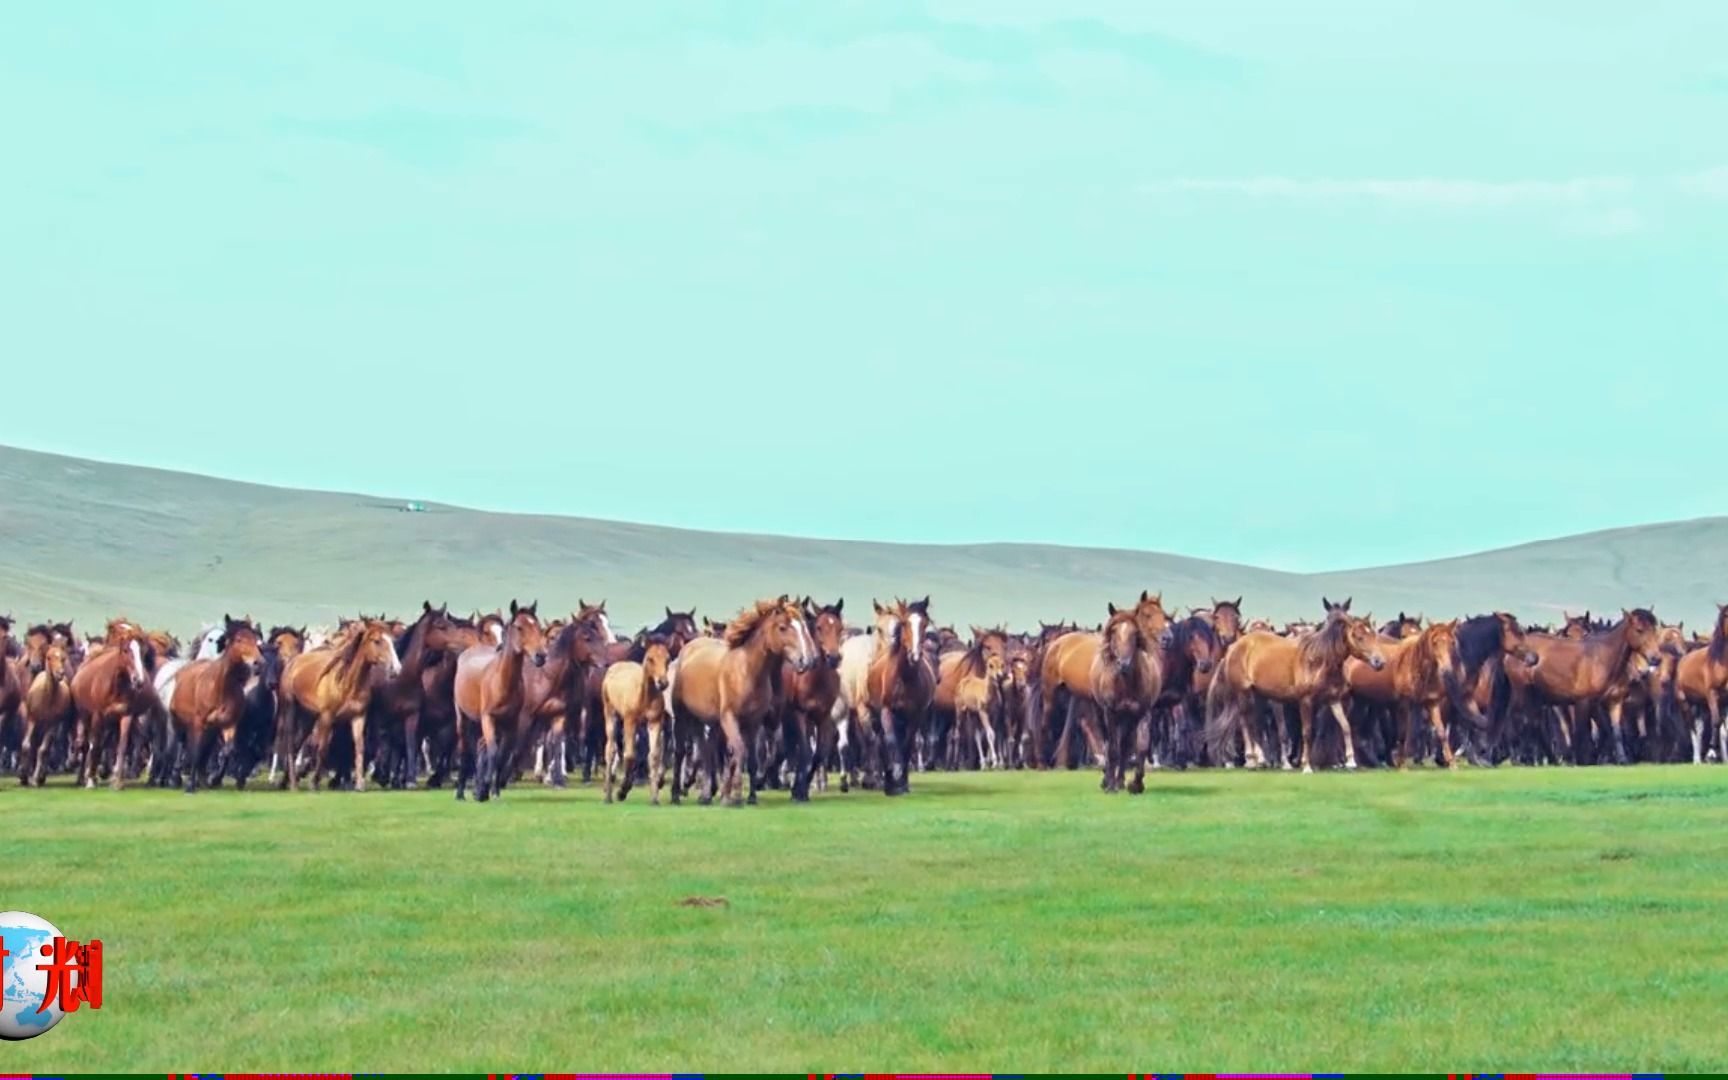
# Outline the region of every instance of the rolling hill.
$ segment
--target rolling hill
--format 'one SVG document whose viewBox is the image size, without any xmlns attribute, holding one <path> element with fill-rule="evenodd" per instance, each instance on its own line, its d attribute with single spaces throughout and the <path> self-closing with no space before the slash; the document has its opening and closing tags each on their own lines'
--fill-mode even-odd
<svg viewBox="0 0 1728 1080">
<path fill-rule="evenodd" d="M 52 615 L 91 624 L 116 613 L 186 632 L 228 611 L 269 621 L 322 623 L 356 610 L 404 612 L 426 597 L 464 610 L 538 597 L 545 613 L 604 597 L 619 626 L 636 625 L 670 606 L 726 614 L 757 595 L 791 592 L 849 599 L 849 612 L 862 612 L 872 596 L 929 593 L 941 621 L 1030 625 L 1040 618 L 1100 619 L 1106 600 L 1125 600 L 1147 586 L 1184 605 L 1244 593 L 1249 611 L 1280 619 L 1316 614 L 1320 595 L 1355 595 L 1357 611 L 1463 613 L 1498 607 L 1547 622 L 1564 609 L 1653 605 L 1663 616 L 1703 623 L 1728 593 L 1728 519 L 1716 518 L 1606 531 L 1426 563 L 1304 575 L 1152 552 L 1023 544 L 907 545 L 700 532 L 592 519 L 491 513 L 429 503 L 425 513 L 399 513 L 400 504 L 367 496 L 284 489 L 0 447 L 0 611 L 31 619 Z"/>
</svg>

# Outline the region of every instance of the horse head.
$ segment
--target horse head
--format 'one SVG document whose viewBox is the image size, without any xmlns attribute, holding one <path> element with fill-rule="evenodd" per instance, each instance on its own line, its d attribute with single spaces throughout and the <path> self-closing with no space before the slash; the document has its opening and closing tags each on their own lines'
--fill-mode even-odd
<svg viewBox="0 0 1728 1080">
<path fill-rule="evenodd" d="M 1144 645 L 1145 638 L 1135 608 L 1118 608 L 1111 602 L 1108 606 L 1109 617 L 1102 630 L 1102 655 L 1116 667 L 1119 674 L 1125 677 L 1131 674 L 1134 664 Z"/>
<path fill-rule="evenodd" d="M 526 606 L 519 606 L 516 600 L 512 599 L 509 610 L 510 616 L 500 648 L 504 651 L 522 653 L 537 667 L 543 667 L 546 661 L 546 643 L 544 631 L 537 617 L 537 600 Z"/>
<path fill-rule="evenodd" d="M 242 664 L 250 679 L 262 675 L 264 668 L 263 643 L 258 630 L 248 619 L 235 620 L 225 614 L 223 626 L 223 656 L 232 664 Z"/>
<path fill-rule="evenodd" d="M 672 638 L 668 635 L 650 632 L 644 640 L 642 666 L 643 676 L 655 693 L 664 693 L 669 683 L 669 674 L 672 660 L 671 651 Z"/>
<path fill-rule="evenodd" d="M 829 668 L 839 668 L 843 643 L 846 639 L 846 628 L 842 615 L 843 599 L 829 605 L 818 606 L 807 596 L 802 603 L 803 611 L 814 647 L 821 661 Z"/>
</svg>

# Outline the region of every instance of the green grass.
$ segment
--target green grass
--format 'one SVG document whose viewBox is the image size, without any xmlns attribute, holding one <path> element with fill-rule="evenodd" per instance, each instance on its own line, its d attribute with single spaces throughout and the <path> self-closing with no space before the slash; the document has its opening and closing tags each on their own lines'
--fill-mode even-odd
<svg viewBox="0 0 1728 1080">
<path fill-rule="evenodd" d="M 1099 795 L 1094 774 L 919 776 L 910 799 L 832 792 L 798 808 L 771 792 L 759 808 L 602 806 L 593 787 L 557 793 L 524 786 L 494 805 L 456 804 L 447 793 L 176 793 L 6 789 L 0 899 L 106 944 L 105 1007 L 2 1053 L 9 1071 L 658 1069 L 663 1070 L 1612 1070 L 1713 1071 L 1728 1067 L 1721 1012 L 1728 997 L 1728 769 L 1644 768 L 1300 776 L 1215 773 L 1157 776 L 1143 798 Z M 725 897 L 724 908 L 680 906 L 695 897 Z"/>
</svg>

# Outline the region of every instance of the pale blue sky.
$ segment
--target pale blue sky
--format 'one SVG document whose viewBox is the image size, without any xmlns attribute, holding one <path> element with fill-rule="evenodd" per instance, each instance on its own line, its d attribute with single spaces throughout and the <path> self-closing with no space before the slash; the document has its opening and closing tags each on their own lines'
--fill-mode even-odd
<svg viewBox="0 0 1728 1080">
<path fill-rule="evenodd" d="M 1728 4 L 1254 2 L 442 3 L 54 3 L 9 9 L 0 57 L 7 153 L 0 173 L 1 443 L 262 481 L 699 527 L 897 540 L 1025 540 L 1149 548 L 1305 570 L 1402 561 L 1601 527 L 1725 512 L 1724 428 L 1728 402 Z"/>
</svg>

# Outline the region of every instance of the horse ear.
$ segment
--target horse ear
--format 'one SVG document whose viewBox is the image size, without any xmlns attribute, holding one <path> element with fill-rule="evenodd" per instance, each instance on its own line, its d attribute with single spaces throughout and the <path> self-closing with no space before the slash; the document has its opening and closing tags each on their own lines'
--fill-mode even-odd
<svg viewBox="0 0 1728 1080">
<path fill-rule="evenodd" d="M 1109 602 L 1107 605 L 1109 615 L 1114 616 L 1117 614 L 1117 609 L 1113 602 Z"/>
<path fill-rule="evenodd" d="M 517 601 L 514 597 L 510 603 L 509 608 L 510 614 L 513 619 L 517 615 L 519 610 Z"/>
<path fill-rule="evenodd" d="M 423 614 L 429 614 L 432 610 L 429 600 L 423 600 Z"/>
<path fill-rule="evenodd" d="M 879 601 L 873 597 L 872 604 L 874 609 L 877 614 L 883 614 L 884 610 Z"/>
<path fill-rule="evenodd" d="M 834 608 L 836 615 L 841 614 L 843 610 L 844 598 L 842 597 L 835 602 Z"/>
<path fill-rule="evenodd" d="M 537 615 L 537 607 L 538 603 L 537 598 L 525 609 L 532 615 Z"/>
<path fill-rule="evenodd" d="M 1233 606 L 1237 607 L 1239 610 L 1244 596 L 1240 595 L 1233 603 Z"/>
<path fill-rule="evenodd" d="M 1147 602 L 1150 598 L 1148 591 L 1143 589 L 1143 590 L 1140 596 L 1140 602 L 1143 603 Z"/>
<path fill-rule="evenodd" d="M 673 615 L 673 613 L 669 606 L 664 608 L 665 614 L 667 618 L 671 618 Z"/>
</svg>

